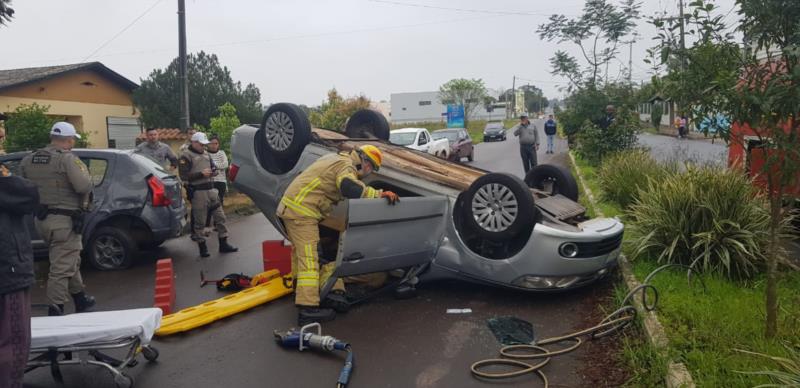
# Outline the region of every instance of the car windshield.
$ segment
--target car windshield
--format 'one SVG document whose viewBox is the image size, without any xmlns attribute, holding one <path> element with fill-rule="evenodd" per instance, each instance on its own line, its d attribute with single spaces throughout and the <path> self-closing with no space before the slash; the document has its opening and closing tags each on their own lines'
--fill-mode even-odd
<svg viewBox="0 0 800 388">
<path fill-rule="evenodd" d="M 390 133 L 389 141 L 394 144 L 403 146 L 407 145 L 411 145 L 414 141 L 416 137 L 416 133 L 410 132 L 403 132 L 399 133 L 395 132 L 396 133 Z"/>
<path fill-rule="evenodd" d="M 501 123 L 488 123 L 485 128 L 485 130 L 499 130 L 503 129 L 503 127 Z"/>
<path fill-rule="evenodd" d="M 449 141 L 452 142 L 456 142 L 458 139 L 458 132 L 456 131 L 437 131 L 431 134 L 434 139 L 440 139 L 445 138 Z"/>
<path fill-rule="evenodd" d="M 147 171 L 151 173 L 155 176 L 159 178 L 174 177 L 174 175 L 168 171 L 162 166 L 152 159 L 146 156 L 136 153 L 130 153 L 131 158 L 138 164 L 146 168 Z"/>
</svg>

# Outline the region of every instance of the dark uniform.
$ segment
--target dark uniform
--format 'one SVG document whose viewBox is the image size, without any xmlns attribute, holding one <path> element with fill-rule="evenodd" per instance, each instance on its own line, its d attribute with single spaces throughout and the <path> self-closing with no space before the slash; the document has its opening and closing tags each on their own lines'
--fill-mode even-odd
<svg viewBox="0 0 800 388">
<path fill-rule="evenodd" d="M 93 184 L 87 169 L 83 162 L 69 150 L 64 150 L 52 144 L 25 157 L 21 163 L 22 175 L 37 184 L 41 206 L 37 213 L 35 223 L 38 234 L 49 246 L 50 267 L 47 285 L 47 298 L 50 304 L 58 305 L 63 312 L 63 305 L 70 300 L 70 294 L 75 303 L 77 312 L 83 311 L 94 304 L 94 299 L 85 295 L 80 269 L 82 242 L 81 238 L 83 213 L 88 210 Z"/>
<path fill-rule="evenodd" d="M 187 185 L 187 190 L 192 208 L 192 229 L 191 236 L 192 240 L 198 242 L 201 256 L 208 257 L 208 253 L 205 238 L 206 234 L 204 230 L 207 219 L 211 218 L 218 234 L 219 242 L 219 249 L 221 253 L 235 252 L 239 249 L 227 244 L 228 231 L 225 225 L 226 218 L 219 200 L 218 192 L 214 187 L 213 176 L 205 177 L 202 172 L 206 169 L 212 170 L 216 174 L 216 169 L 208 153 L 204 151 L 199 153 L 190 147 L 181 154 L 179 161 L 179 173 L 181 178 Z"/>
</svg>

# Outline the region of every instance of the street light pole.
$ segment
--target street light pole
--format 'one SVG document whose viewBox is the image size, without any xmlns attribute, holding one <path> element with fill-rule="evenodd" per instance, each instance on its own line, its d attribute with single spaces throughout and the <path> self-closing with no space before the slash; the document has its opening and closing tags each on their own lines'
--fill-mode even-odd
<svg viewBox="0 0 800 388">
<path fill-rule="evenodd" d="M 181 132 L 185 133 L 190 126 L 189 107 L 189 98 L 187 76 L 187 64 L 186 41 L 185 10 L 185 0 L 178 0 L 179 34 L 179 63 L 178 74 L 180 90 L 180 117 L 179 124 Z"/>
</svg>

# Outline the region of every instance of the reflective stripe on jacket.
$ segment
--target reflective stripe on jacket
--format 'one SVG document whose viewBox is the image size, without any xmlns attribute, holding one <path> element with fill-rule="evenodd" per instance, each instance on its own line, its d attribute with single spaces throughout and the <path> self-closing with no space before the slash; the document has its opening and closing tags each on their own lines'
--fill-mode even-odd
<svg viewBox="0 0 800 388">
<path fill-rule="evenodd" d="M 283 196 L 278 214 L 281 218 L 290 219 L 310 218 L 318 220 L 325 219 L 330 213 L 333 206 L 344 199 L 340 189 L 343 180 L 347 178 L 363 187 L 362 198 L 380 198 L 382 191 L 366 185 L 358 179 L 356 166 L 360 163 L 360 156 L 354 151 L 349 154 L 330 154 L 322 156 L 292 181 Z"/>
</svg>

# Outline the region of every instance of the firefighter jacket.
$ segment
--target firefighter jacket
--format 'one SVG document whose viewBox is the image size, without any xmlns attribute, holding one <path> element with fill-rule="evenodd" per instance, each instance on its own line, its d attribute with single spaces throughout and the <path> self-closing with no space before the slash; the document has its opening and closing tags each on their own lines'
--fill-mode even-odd
<svg viewBox="0 0 800 388">
<path fill-rule="evenodd" d="M 347 185 L 357 184 L 361 189 L 360 198 L 381 198 L 382 191 L 366 185 L 358 179 L 356 166 L 361 163 L 360 157 L 355 150 L 348 154 L 328 154 L 320 158 L 294 179 L 285 192 L 278 209 L 278 215 L 285 219 L 309 219 L 323 220 L 329 215 L 334 205 L 346 198 L 342 193 L 343 182 Z"/>
</svg>

